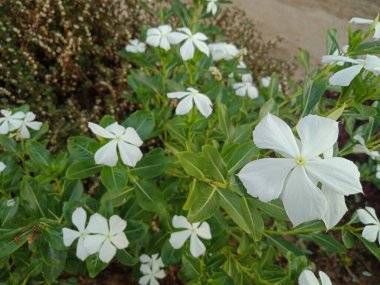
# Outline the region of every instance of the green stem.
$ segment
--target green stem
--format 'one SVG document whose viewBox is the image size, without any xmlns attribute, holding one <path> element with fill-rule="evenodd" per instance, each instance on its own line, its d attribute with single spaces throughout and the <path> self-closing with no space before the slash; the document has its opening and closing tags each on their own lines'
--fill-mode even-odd
<svg viewBox="0 0 380 285">
<path fill-rule="evenodd" d="M 278 235 L 296 235 L 317 232 L 336 231 L 345 229 L 349 229 L 350 231 L 355 232 L 361 231 L 365 228 L 362 227 L 358 228 L 349 227 L 345 226 L 337 226 L 339 227 L 334 227 L 328 230 L 328 229 L 324 227 L 320 228 L 300 229 L 296 229 L 288 231 L 284 231 L 266 230 L 263 234 L 273 236 Z"/>
</svg>

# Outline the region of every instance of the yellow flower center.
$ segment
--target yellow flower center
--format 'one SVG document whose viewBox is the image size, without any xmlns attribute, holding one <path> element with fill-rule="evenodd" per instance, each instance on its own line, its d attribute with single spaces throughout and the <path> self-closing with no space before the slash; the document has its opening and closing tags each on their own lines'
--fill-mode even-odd
<svg viewBox="0 0 380 285">
<path fill-rule="evenodd" d="M 122 141 L 122 137 L 120 136 L 116 136 L 115 139 L 117 141 Z"/>
<path fill-rule="evenodd" d="M 107 240 L 110 240 L 111 238 L 110 232 L 109 234 L 108 232 L 105 236 L 106 241 Z"/>
<path fill-rule="evenodd" d="M 296 158 L 296 163 L 299 165 L 304 165 L 305 163 L 305 159 L 303 157 L 300 157 Z"/>
</svg>

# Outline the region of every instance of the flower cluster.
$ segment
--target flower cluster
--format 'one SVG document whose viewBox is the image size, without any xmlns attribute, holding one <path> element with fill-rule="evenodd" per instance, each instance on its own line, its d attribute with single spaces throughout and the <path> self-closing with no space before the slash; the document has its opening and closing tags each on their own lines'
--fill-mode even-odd
<svg viewBox="0 0 380 285">
<path fill-rule="evenodd" d="M 129 242 L 124 232 L 127 225 L 126 221 L 125 221 L 116 215 L 111 216 L 109 220 L 108 220 L 98 213 L 93 214 L 90 219 L 86 228 L 87 214 L 83 208 L 77 208 L 72 215 L 72 223 L 77 227 L 78 231 L 67 228 L 63 228 L 63 239 L 64 245 L 68 247 L 78 238 L 76 253 L 77 257 L 83 261 L 91 254 L 99 253 L 99 259 L 105 263 L 110 262 L 115 255 L 118 249 L 123 249 L 128 246 Z"/>
<path fill-rule="evenodd" d="M 379 244 L 380 246 L 380 223 L 379 219 L 378 219 L 374 208 L 370 207 L 365 207 L 365 209 L 361 209 L 357 210 L 357 213 L 361 222 L 366 225 L 362 233 L 363 238 L 371 242 L 375 242 L 377 238 Z"/>
<path fill-rule="evenodd" d="M 17 130 L 17 136 L 23 139 L 30 139 L 30 133 L 28 129 L 29 128 L 33 130 L 39 130 L 43 124 L 41 122 L 35 121 L 36 116 L 33 112 L 29 112 L 25 113 L 21 111 L 16 112 L 12 114 L 12 111 L 4 109 L 0 111 L 3 116 L 4 117 L 0 117 L 0 134 L 7 134 Z"/>
<path fill-rule="evenodd" d="M 166 276 L 165 271 L 161 268 L 164 268 L 164 265 L 161 258 L 160 256 L 159 258 L 159 254 L 154 254 L 151 256 L 144 254 L 140 256 L 140 261 L 141 263 L 140 270 L 143 275 L 139 280 L 139 284 L 144 285 L 159 285 L 159 283 L 156 279 L 162 279 Z"/>
</svg>

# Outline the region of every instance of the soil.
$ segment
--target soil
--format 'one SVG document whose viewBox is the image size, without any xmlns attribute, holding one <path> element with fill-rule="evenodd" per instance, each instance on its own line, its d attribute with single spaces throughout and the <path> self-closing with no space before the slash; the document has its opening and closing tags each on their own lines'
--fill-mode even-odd
<svg viewBox="0 0 380 285">
<path fill-rule="evenodd" d="M 316 65 L 320 63 L 320 58 L 325 54 L 326 40 L 326 31 L 331 28 L 337 28 L 339 42 L 342 46 L 347 44 L 347 33 L 349 25 L 349 21 L 352 17 L 375 18 L 380 11 L 380 0 L 269 0 L 234 0 L 234 4 L 245 11 L 252 19 L 263 36 L 264 40 L 271 40 L 278 36 L 283 37 L 283 42 L 280 46 L 275 55 L 279 58 L 286 60 L 296 55 L 298 48 L 302 48 L 307 49 L 310 53 L 311 62 Z"/>
</svg>

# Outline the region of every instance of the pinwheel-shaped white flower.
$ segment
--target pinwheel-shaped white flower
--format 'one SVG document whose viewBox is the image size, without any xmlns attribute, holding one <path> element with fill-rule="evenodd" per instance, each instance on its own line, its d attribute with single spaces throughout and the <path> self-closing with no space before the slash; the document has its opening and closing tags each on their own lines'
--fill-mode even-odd
<svg viewBox="0 0 380 285">
<path fill-rule="evenodd" d="M 148 255 L 142 254 L 144 255 L 140 256 L 140 260 L 142 264 L 140 268 L 140 270 L 144 275 L 139 280 L 139 284 L 145 285 L 149 284 L 150 285 L 157 285 L 159 284 L 157 280 L 157 279 L 161 279 L 165 277 L 166 276 L 165 271 L 161 269 L 164 265 L 161 258 L 160 259 L 159 254 L 155 254 L 150 257 Z"/>
<path fill-rule="evenodd" d="M 6 167 L 6 165 L 2 162 L 0 160 L 0 173 L 4 171 Z"/>
<path fill-rule="evenodd" d="M 217 4 L 218 0 L 207 0 L 208 3 L 207 4 L 206 12 L 208 13 L 212 13 L 212 15 L 215 15 L 216 14 L 218 9 L 218 5 Z"/>
<path fill-rule="evenodd" d="M 87 218 L 86 211 L 82 208 L 77 208 L 72 215 L 72 223 L 77 227 L 78 231 L 72 230 L 68 228 L 63 228 L 63 239 L 64 245 L 68 247 L 78 238 L 78 241 L 76 250 L 76 254 L 79 259 L 83 261 L 89 256 L 89 253 L 84 246 L 84 240 L 88 233 L 85 226 Z"/>
<path fill-rule="evenodd" d="M 99 252 L 99 259 L 106 263 L 110 262 L 116 253 L 117 249 L 122 249 L 126 248 L 130 244 L 126 237 L 124 231 L 127 225 L 126 221 L 125 221 L 118 216 L 114 215 L 109 219 L 109 223 L 104 217 L 97 213 L 94 213 L 90 218 L 89 223 L 87 227 L 87 232 L 93 235 L 87 235 L 84 241 L 84 245 L 88 252 L 92 254 Z"/>
<path fill-rule="evenodd" d="M 143 142 L 133 127 L 125 128 L 117 123 L 116 122 L 104 128 L 96 124 L 90 122 L 88 125 L 92 132 L 98 136 L 104 138 L 110 139 L 112 140 L 100 148 L 95 154 L 95 160 L 96 164 L 101 164 L 113 167 L 117 164 L 118 158 L 117 149 L 119 150 L 121 158 L 124 164 L 130 166 L 134 167 L 143 155 L 139 148 Z"/>
<path fill-rule="evenodd" d="M 193 256 L 198 257 L 204 254 L 206 250 L 205 246 L 199 238 L 200 237 L 204 239 L 212 239 L 210 228 L 208 223 L 206 222 L 189 223 L 187 219 L 183 216 L 179 216 L 175 215 L 172 220 L 172 223 L 175 228 L 186 228 L 182 231 L 172 233 L 169 240 L 173 248 L 177 249 L 181 248 L 190 236 L 190 251 Z"/>
<path fill-rule="evenodd" d="M 42 122 L 34 121 L 36 117 L 36 115 L 32 112 L 27 112 L 25 115 L 24 120 L 23 118 L 22 123 L 18 131 L 21 138 L 25 139 L 29 139 L 30 137 L 30 133 L 28 129 L 29 128 L 33 130 L 38 130 L 41 128 L 42 124 Z"/>
<path fill-rule="evenodd" d="M 362 69 L 364 69 L 375 74 L 376 75 L 380 74 L 380 58 L 376 56 L 372 55 L 366 55 L 366 59 L 353 59 L 349 57 L 344 56 L 332 55 L 327 55 L 322 57 L 322 62 L 328 64 L 335 62 L 339 63 L 340 62 L 346 62 L 354 64 L 349 67 L 343 69 L 337 72 L 332 76 L 330 77 L 329 82 L 331 85 L 346 86 L 350 85 L 351 81 L 360 73 Z"/>
<path fill-rule="evenodd" d="M 137 39 L 134 39 L 129 42 L 129 43 L 125 48 L 127 52 L 136 53 L 144 53 L 146 49 L 146 44 L 142 42 Z"/>
<path fill-rule="evenodd" d="M 373 20 L 361 18 L 355 17 L 350 20 L 350 23 L 357 24 L 362 24 L 373 25 L 375 21 Z M 380 39 L 380 24 L 378 21 L 375 26 L 375 31 L 373 37 L 373 38 L 378 39 Z"/>
<path fill-rule="evenodd" d="M 159 47 L 167 51 L 168 50 L 170 49 L 170 43 L 168 37 L 171 33 L 172 29 L 170 25 L 160 25 L 160 26 L 156 28 L 152 28 L 148 29 L 146 43 L 154 47 Z"/>
<path fill-rule="evenodd" d="M 379 244 L 380 246 L 380 223 L 379 219 L 378 219 L 375 211 L 374 208 L 370 207 L 365 207 L 365 209 L 366 210 L 362 209 L 357 210 L 358 215 L 361 222 L 366 225 L 362 233 L 362 237 L 371 242 L 375 242 L 377 238 Z"/>
<path fill-rule="evenodd" d="M 167 94 L 168 98 L 173 98 L 182 99 L 178 104 L 176 108 L 176 115 L 183 115 L 189 113 L 193 106 L 193 100 L 197 108 L 201 113 L 206 118 L 211 115 L 212 111 L 212 103 L 208 96 L 202 94 L 197 90 L 193 88 L 187 88 L 187 91 L 181 92 L 172 92 Z"/>
<path fill-rule="evenodd" d="M 222 43 L 215 43 L 213 44 L 209 44 L 208 46 L 214 61 L 226 60 L 230 60 L 235 58 L 239 56 L 239 51 L 235 45 L 234 44 Z"/>
<path fill-rule="evenodd" d="M 366 145 L 363 137 L 359 135 L 355 135 L 353 139 L 359 142 L 359 144 L 356 144 L 353 148 L 353 152 L 356 153 L 364 153 L 366 154 L 374 160 L 380 160 L 380 153 L 377 151 L 372 151 L 368 149 Z"/>
<path fill-rule="evenodd" d="M 240 83 L 235 83 L 233 84 L 233 88 L 235 91 L 236 95 L 240 96 L 242 97 L 247 96 L 252 99 L 259 97 L 258 96 L 258 91 L 256 87 L 252 82 L 252 76 L 249 74 L 247 74 L 242 77 L 242 82 Z"/>
<path fill-rule="evenodd" d="M 25 116 L 25 113 L 24 113 L 20 111 L 13 114 L 12 111 L 3 109 L 4 110 L 0 110 L 0 112 L 3 116 L 4 117 L 0 117 L 0 135 L 3 134 L 7 134 L 19 128 L 20 127 Z"/>
<path fill-rule="evenodd" d="M 323 271 L 319 271 L 319 275 L 321 282 L 321 284 L 318 280 L 312 271 L 308 270 L 304 270 L 301 274 L 298 281 L 299 283 L 299 285 L 332 285 L 332 283 L 330 279 Z"/>
<path fill-rule="evenodd" d="M 168 36 L 170 44 L 178 44 L 185 41 L 183 45 L 181 46 L 180 51 L 183 60 L 186 61 L 194 57 L 195 47 L 203 53 L 209 57 L 209 48 L 204 42 L 208 39 L 207 36 L 202 33 L 198 32 L 193 34 L 189 28 L 184 27 L 177 30 L 181 32 L 173 32 Z"/>
<path fill-rule="evenodd" d="M 330 157 L 332 147 L 336 143 L 338 136 L 338 123 L 330 119 L 314 115 L 309 115 L 301 119 L 296 127 L 300 140 L 295 137 L 287 124 L 276 116 L 268 114 L 256 127 L 253 133 L 253 140 L 257 147 L 264 149 L 271 149 L 285 157 L 283 158 L 264 158 L 249 163 L 242 169 L 238 175 L 249 194 L 265 202 L 278 198 L 282 200 L 287 213 L 294 226 L 307 221 L 322 219 L 328 228 L 333 227 L 341 218 L 347 210 L 343 196 L 362 192 L 359 178 L 360 174 L 355 164 L 347 159 L 335 157 Z M 323 184 L 321 189 L 316 185 Z M 319 157 L 323 154 L 324 158 Z"/>
</svg>

